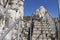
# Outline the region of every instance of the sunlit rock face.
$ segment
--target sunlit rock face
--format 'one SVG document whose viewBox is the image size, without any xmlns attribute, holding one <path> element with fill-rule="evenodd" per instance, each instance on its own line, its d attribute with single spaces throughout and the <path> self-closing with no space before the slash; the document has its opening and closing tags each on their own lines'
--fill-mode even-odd
<svg viewBox="0 0 60 40">
<path fill-rule="evenodd" d="M 39 17 L 41 15 L 42 16 L 46 15 L 45 14 L 46 9 L 42 6 L 40 8 L 39 15 L 40 13 Z"/>
<path fill-rule="evenodd" d="M 0 27 L 1 25 L 0 30 L 1 30 L 0 35 L 9 28 L 9 25 L 12 25 L 15 21 L 19 19 L 24 20 L 23 19 L 24 11 L 24 0 L 0 0 L 0 14 L 2 15 L 2 19 L 0 15 L 0 25 L 1 23 Z M 7 35 L 3 40 L 11 40 L 12 38 L 12 34 L 14 33 L 15 36 L 16 34 L 18 33 L 16 31 L 18 30 L 15 31 L 14 31 L 15 29 L 14 27 L 14 30 L 10 31 Z M 23 22 L 22 20 L 22 24 L 21 24 L 23 27 Z M 18 38 L 14 39 L 17 40 L 17 39 Z M 16 33 L 15 33 L 13 32 L 16 32 Z M 17 37 L 18 36 L 16 36 L 16 37 Z M 14 37 L 14 36 L 13 36 L 13 37 Z"/>
<path fill-rule="evenodd" d="M 38 8 L 34 14 L 37 17 L 38 16 L 38 18 L 41 18 L 42 17 L 42 19 L 44 19 L 44 20 L 46 19 L 46 20 L 48 20 L 51 26 L 52 25 L 53 27 L 52 27 L 54 30 L 56 29 L 54 29 L 56 27 L 54 26 L 54 21 L 48 11 L 47 11 L 47 9 L 44 8 L 44 6 L 41 6 L 40 8 Z M 52 24 L 53 24 L 53 25 Z M 55 32 L 54 33 L 55 33 Z"/>
<path fill-rule="evenodd" d="M 34 26 L 35 28 L 34 29 L 35 31 L 33 31 L 33 36 L 32 36 L 32 40 L 35 40 L 38 37 L 38 34 L 39 34 L 39 30 L 41 30 L 41 29 L 44 30 L 42 32 L 47 30 L 47 32 L 49 32 L 50 31 L 50 33 L 48 33 L 48 34 L 46 33 L 47 35 L 49 34 L 50 37 L 52 33 L 52 37 L 54 37 L 55 38 L 56 35 L 55 35 L 56 29 L 55 29 L 55 24 L 54 21 L 49 13 L 42 5 L 40 8 L 37 9 L 37 10 L 33 13 L 33 18 L 38 20 L 34 20 L 34 23 L 36 26 Z M 43 38 L 44 37 L 45 38 L 44 36 L 45 34 L 43 35 L 43 33 L 41 34 L 41 37 L 39 37 L 39 40 L 41 40 L 41 37 Z M 51 40 L 51 38 L 48 38 L 48 40 Z M 40 27 L 39 25 L 43 25 Z M 50 29 L 48 29 L 49 27 Z M 36 35 L 34 33 L 36 33 Z M 36 31 L 37 31 L 37 34 Z M 34 36 L 37 36 L 37 37 Z M 41 27 L 43 27 L 41 28 Z M 46 28 L 46 30 L 45 29 Z M 48 31 L 48 30 L 50 30 Z M 41 24 L 40 24 L 41 23 Z M 47 25 L 46 25 L 47 24 Z M 48 29 L 48 30 L 47 29 Z M 40 31 L 41 32 L 41 31 Z M 43 36 L 42 35 L 43 35 Z M 47 37 L 47 36 L 46 37 Z M 35 37 L 35 38 L 34 37 Z M 46 40 L 47 40 L 47 39 Z"/>
<path fill-rule="evenodd" d="M 46 34 L 49 36 L 51 36 L 52 33 L 55 36 L 55 26 L 54 26 L 54 22 L 51 16 L 49 14 L 48 11 L 42 6 L 39 9 L 36 10 L 36 12 L 35 11 L 33 17 L 34 18 L 34 25 L 36 25 L 34 26 L 33 35 L 32 35 L 32 39 L 35 40 L 39 35 L 42 32 L 38 30 L 41 30 L 43 28 L 44 31 L 46 34 L 41 34 L 41 36 L 42 38 L 39 38 L 39 40 L 41 40 L 44 37 L 45 38 L 46 37 Z M 10 24 L 12 23 L 19 18 L 20 15 L 21 19 L 23 19 L 23 14 L 22 13 L 23 13 L 23 7 L 21 5 L 19 10 L 18 9 L 16 9 L 16 7 L 8 7 L 9 8 L 7 12 L 7 16 L 6 16 L 9 19 L 9 22 L 8 22 Z M 29 31 L 29 27 L 31 27 L 31 17 L 28 17 L 24 20 L 25 22 L 24 23 L 22 22 L 22 25 L 24 25 L 23 31 L 21 35 L 22 35 L 22 38 L 23 40 L 28 40 L 27 38 L 28 38 L 28 31 Z M 13 39 L 13 40 L 16 39 L 17 40 L 17 34 L 18 33 L 17 30 L 13 29 L 13 31 L 10 31 L 10 33 L 5 37 L 5 40 L 10 40 Z M 51 40 L 51 38 L 49 37 L 48 40 Z M 38 33 L 35 36 L 34 33 Z M 43 26 L 39 26 L 39 25 L 43 25 Z M 18 10 L 17 12 L 16 10 Z M 36 21 L 35 19 L 37 19 Z M 11 5 L 8 5 L 11 6 Z M 45 21 L 43 22 L 43 21 Z M 41 27 L 43 27 L 41 28 Z M 44 28 L 46 28 L 44 29 Z M 48 31 L 48 30 L 50 30 Z M 50 31 L 50 33 L 49 32 Z M 37 35 L 37 37 L 36 36 Z M 8 37 L 8 36 L 10 36 Z M 21 9 L 22 9 L 22 10 Z M 41 22 L 42 22 L 42 23 Z M 18 25 L 17 25 L 18 26 Z M 20 28 L 21 28 L 21 27 Z M 49 28 L 49 29 L 48 28 Z M 48 30 L 47 29 L 48 29 Z M 34 30 L 35 30 L 35 31 Z M 46 30 L 47 30 L 47 31 Z M 39 32 L 40 32 L 40 33 Z M 46 32 L 47 32 L 47 33 Z M 12 35 L 13 34 L 13 35 Z M 43 36 L 42 36 L 43 35 Z M 35 38 L 34 38 L 35 37 Z M 47 39 L 46 40 L 47 40 Z"/>
<path fill-rule="evenodd" d="M 40 8 L 36 10 L 36 15 L 39 15 L 39 17 L 43 17 L 45 14 L 46 9 L 42 6 Z"/>
<path fill-rule="evenodd" d="M 31 16 L 24 16 L 24 25 L 25 27 L 22 34 L 23 34 L 23 40 L 26 40 L 24 39 L 28 40 L 29 38 L 29 28 L 33 25 L 34 25 L 33 28 L 33 30 L 31 29 L 33 32 L 31 32 L 32 34 L 31 38 L 32 36 L 32 40 L 48 40 L 46 39 L 51 40 L 51 37 L 54 37 L 54 39 L 56 35 L 55 32 L 56 32 L 54 20 L 53 19 L 47 10 L 48 9 L 46 9 L 42 6 L 36 10 L 33 14 L 31 18 Z M 32 18 L 34 23 L 35 24 L 30 24 L 32 23 Z"/>
<path fill-rule="evenodd" d="M 16 24 L 16 27 L 13 28 L 12 31 L 11 30 L 3 40 L 17 40 L 20 39 L 20 40 L 23 39 L 23 40 L 28 40 L 28 36 L 30 36 L 28 35 L 29 34 L 28 32 L 29 32 L 29 29 L 31 27 L 32 24 L 31 23 L 33 22 L 30 20 L 35 19 L 33 21 L 34 22 L 34 29 L 33 29 L 33 33 L 32 33 L 33 35 L 32 35 L 32 39 L 35 40 L 39 35 L 41 33 L 41 36 L 40 36 L 39 40 L 42 40 L 43 37 L 45 38 L 47 34 L 48 36 L 51 36 L 51 34 L 53 34 L 53 36 L 55 38 L 55 25 L 53 20 L 52 17 L 50 15 L 47 10 L 42 6 L 39 8 L 33 13 L 33 17 L 29 17 L 27 16 L 27 17 L 23 18 L 24 15 L 24 0 L 9 0 L 7 1 L 7 0 L 0 0 L 0 36 L 1 36 L 1 34 L 3 34 L 5 30 L 6 31 L 9 28 L 9 25 L 13 24 L 17 19 L 21 19 L 20 24 L 18 23 Z M 51 38 L 50 37 L 46 39 L 46 40 L 48 39 L 48 40 L 51 40 Z M 47 33 L 46 34 L 43 34 L 41 32 Z M 19 26 L 19 29 L 21 29 L 18 31 L 18 26 Z M 23 30 L 23 32 L 21 33 L 21 30 Z M 44 31 L 41 31 L 43 29 Z M 20 38 L 17 37 L 20 36 Z M 19 35 L 20 33 L 21 35 Z M 43 26 L 40 26 L 43 25 Z M 23 22 L 23 21 L 25 21 Z M 20 24 L 22 24 L 20 25 Z M 43 27 L 41 28 L 41 27 Z M 44 28 L 46 28 L 44 29 Z M 34 38 L 34 37 L 36 37 Z M 23 19 L 24 19 L 24 20 Z M 23 20 L 23 21 L 22 20 Z M 22 28 L 23 28 L 23 29 Z M 48 30 L 47 30 L 48 29 Z M 47 31 L 46 30 L 47 30 Z M 35 34 L 34 34 L 35 33 Z M 37 33 L 37 34 L 36 34 Z M 36 35 L 35 34 L 36 34 Z M 45 40 L 45 39 L 44 40 Z"/>
<path fill-rule="evenodd" d="M 24 9 L 23 7 L 24 3 L 23 5 L 23 0 L 19 1 L 21 0 L 11 0 L 10 4 L 8 5 L 9 7 L 8 12 L 11 16 L 13 20 L 14 22 L 14 20 L 19 18 L 19 17 L 23 18 L 23 12 L 24 14 L 23 10 L 24 12 L 23 8 Z"/>
</svg>

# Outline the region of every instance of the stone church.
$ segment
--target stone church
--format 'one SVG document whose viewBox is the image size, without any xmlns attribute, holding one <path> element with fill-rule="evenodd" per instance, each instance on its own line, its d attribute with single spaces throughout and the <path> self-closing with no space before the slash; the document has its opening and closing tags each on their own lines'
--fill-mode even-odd
<svg viewBox="0 0 60 40">
<path fill-rule="evenodd" d="M 57 18 L 53 18 L 49 13 L 47 9 L 46 10 L 43 6 L 39 6 L 41 7 L 39 8 L 34 12 L 33 12 L 32 16 L 24 16 L 24 0 L 0 0 L 0 40 L 57 40 L 56 35 L 57 30 L 55 29 L 58 29 L 59 26 L 57 25 L 59 25 L 58 21 L 59 19 Z"/>
</svg>

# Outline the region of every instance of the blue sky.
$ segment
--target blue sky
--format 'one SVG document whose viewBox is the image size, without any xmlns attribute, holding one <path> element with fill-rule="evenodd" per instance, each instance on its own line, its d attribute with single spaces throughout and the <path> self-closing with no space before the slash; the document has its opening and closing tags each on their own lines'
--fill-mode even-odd
<svg viewBox="0 0 60 40">
<path fill-rule="evenodd" d="M 57 0 L 25 0 L 24 5 L 24 15 L 27 16 L 31 16 L 33 12 L 36 12 L 34 11 L 40 7 L 40 6 L 44 6 L 48 11 L 51 15 L 51 16 L 56 18 L 57 16 L 58 18 L 58 5 Z"/>
</svg>

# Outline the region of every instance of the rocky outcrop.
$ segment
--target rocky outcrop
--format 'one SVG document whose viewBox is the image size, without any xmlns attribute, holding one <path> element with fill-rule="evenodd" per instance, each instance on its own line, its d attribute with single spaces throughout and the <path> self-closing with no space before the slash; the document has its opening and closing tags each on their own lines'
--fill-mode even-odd
<svg viewBox="0 0 60 40">
<path fill-rule="evenodd" d="M 34 12 L 32 17 L 26 17 L 28 16 L 24 17 L 25 20 L 29 20 L 25 22 L 27 22 L 27 25 L 29 21 L 30 21 L 30 25 L 31 31 L 30 30 L 31 33 L 28 32 L 28 34 L 32 34 L 30 38 L 31 39 L 32 37 L 32 40 L 39 40 L 37 39 L 41 40 L 45 39 L 43 40 L 52 40 L 53 39 L 54 40 L 56 35 L 55 33 L 56 31 L 55 27 L 55 23 L 53 19 L 46 9 L 42 6 Z M 27 28 L 29 26 L 25 27 Z M 34 24 L 31 23 L 33 22 Z M 27 39 L 29 39 L 28 37 Z M 32 20 L 33 18 L 33 21 Z M 35 26 L 32 26 L 33 25 Z M 29 35 L 28 36 L 29 38 Z"/>
<path fill-rule="evenodd" d="M 21 21 L 22 23 L 21 24 L 22 27 L 21 28 L 19 23 L 18 24 L 16 24 L 16 27 L 19 27 L 19 29 L 17 30 L 14 27 L 13 30 L 9 32 L 5 38 L 3 40 L 12 40 L 13 38 L 14 40 L 19 40 L 20 38 L 19 38 L 19 35 L 22 35 L 20 34 L 22 32 L 18 30 L 21 30 L 23 26 L 23 22 L 22 19 L 23 19 L 23 15 L 24 15 L 24 9 L 23 6 L 24 6 L 24 0 L 0 0 L 0 14 L 2 15 L 0 16 L 0 21 L 1 21 L 0 23 L 1 23 L 1 26 L 0 29 L 2 32 L 1 32 L 2 35 L 1 36 L 3 35 L 4 31 L 6 31 L 9 28 L 9 25 L 12 25 L 12 23 L 14 23 L 16 20 L 21 19 Z M 2 17 L 2 18 L 1 18 Z M 2 20 L 2 21 L 1 20 Z M 19 26 L 18 25 L 19 25 Z M 16 31 L 17 31 L 17 32 Z M 19 32 L 18 31 L 19 31 Z"/>
</svg>

